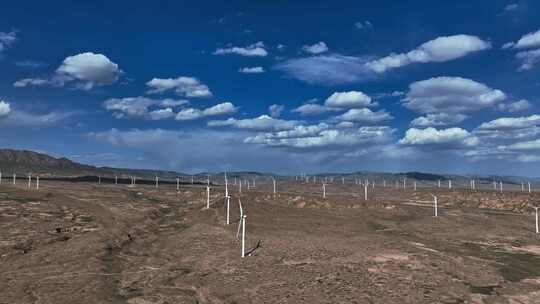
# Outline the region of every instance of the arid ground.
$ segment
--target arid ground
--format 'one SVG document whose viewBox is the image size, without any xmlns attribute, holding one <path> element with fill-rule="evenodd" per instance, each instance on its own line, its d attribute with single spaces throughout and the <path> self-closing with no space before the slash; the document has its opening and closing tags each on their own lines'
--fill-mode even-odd
<svg viewBox="0 0 540 304">
<path fill-rule="evenodd" d="M 211 186 L 211 208 L 206 210 L 206 190 L 204 186 L 184 185 L 177 193 L 175 185 L 164 185 L 157 189 L 149 185 L 131 187 L 124 185 L 43 181 L 39 190 L 27 190 L 23 181 L 15 186 L 4 183 L 0 187 L 0 303 L 129 303 L 134 304 L 171 303 L 540 303 L 540 235 L 535 234 L 535 220 L 532 207 L 540 200 L 540 193 L 524 193 L 518 190 L 499 193 L 486 187 L 480 191 L 436 188 L 400 189 L 379 186 L 369 189 L 369 199 L 364 202 L 363 187 L 350 183 L 328 183 L 326 200 L 322 198 L 320 184 L 304 184 L 293 181 L 278 181 L 278 195 L 273 196 L 271 182 L 258 181 L 256 188 L 238 193 L 238 187 L 231 187 L 231 225 L 225 225 L 224 192 L 223 186 Z M 241 259 L 241 246 L 237 236 L 240 198 L 247 215 L 247 246 L 250 256 Z M 435 218 L 430 192 L 438 196 L 439 216 Z"/>
</svg>

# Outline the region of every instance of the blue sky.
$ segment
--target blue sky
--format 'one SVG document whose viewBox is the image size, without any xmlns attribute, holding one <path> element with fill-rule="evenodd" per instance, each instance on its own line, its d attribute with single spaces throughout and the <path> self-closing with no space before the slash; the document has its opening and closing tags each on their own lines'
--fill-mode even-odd
<svg viewBox="0 0 540 304">
<path fill-rule="evenodd" d="M 129 1 L 54 2 L 22 1 L 1 4 L 0 35 L 0 147 L 36 150 L 100 166 L 171 169 L 187 172 L 230 170 L 256 170 L 283 173 L 371 170 L 388 171 L 421 171 L 478 174 L 536 175 L 540 165 L 540 116 L 537 109 L 540 96 L 540 3 L 532 0 L 515 1 L 333 1 L 323 2 L 305 1 Z"/>
</svg>

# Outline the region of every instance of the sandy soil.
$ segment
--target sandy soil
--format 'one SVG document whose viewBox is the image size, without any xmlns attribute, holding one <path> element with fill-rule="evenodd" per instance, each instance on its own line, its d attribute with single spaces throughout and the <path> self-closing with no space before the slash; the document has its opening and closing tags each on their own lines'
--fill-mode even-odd
<svg viewBox="0 0 540 304">
<path fill-rule="evenodd" d="M 211 187 L 211 209 L 206 209 L 206 188 L 198 186 L 183 186 L 179 192 L 172 186 L 152 187 L 46 181 L 42 183 L 39 191 L 26 189 L 24 185 L 0 185 L 0 303 L 129 303 L 134 304 L 171 303 L 540 303 L 540 237 L 535 233 L 532 206 L 540 200 L 539 193 L 428 189 L 369 188 L 369 201 L 363 201 L 363 187 L 352 184 L 330 184 L 326 186 L 327 197 L 323 200 L 321 185 L 279 181 L 277 195 L 273 197 L 270 182 L 259 181 L 256 188 L 239 194 L 236 187 L 231 187 L 231 225 L 226 225 L 223 187 Z M 247 246 L 251 255 L 240 258 L 240 243 L 237 237 L 240 198 L 247 215 Z M 434 218 L 430 192 L 438 196 L 439 216 Z"/>
</svg>

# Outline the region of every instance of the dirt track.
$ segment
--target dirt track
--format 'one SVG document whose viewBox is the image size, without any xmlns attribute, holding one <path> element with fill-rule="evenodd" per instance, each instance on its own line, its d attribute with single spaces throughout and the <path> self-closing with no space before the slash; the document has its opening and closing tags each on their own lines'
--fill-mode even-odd
<svg viewBox="0 0 540 304">
<path fill-rule="evenodd" d="M 236 187 L 232 191 L 232 225 L 226 226 L 222 189 L 212 189 L 212 207 L 206 211 L 206 193 L 203 187 L 183 187 L 179 193 L 170 185 L 156 189 L 150 186 L 131 187 L 102 184 L 50 182 L 43 182 L 40 191 L 28 190 L 22 185 L 0 185 L 0 303 L 325 303 L 540 303 L 540 237 L 534 233 L 534 219 L 530 208 L 540 197 L 534 193 L 425 189 L 416 191 L 391 188 L 369 189 L 370 201 L 363 201 L 363 189 L 356 185 L 329 184 L 327 199 L 322 199 L 319 185 L 280 182 L 276 199 L 271 193 L 271 185 L 260 183 L 256 189 L 238 194 Z M 240 258 L 240 244 L 236 237 L 239 196 L 247 213 L 248 248 L 252 250 L 260 240 L 261 247 L 254 250 L 251 256 Z M 430 192 L 437 193 L 441 207 L 438 218 L 433 217 Z"/>
</svg>

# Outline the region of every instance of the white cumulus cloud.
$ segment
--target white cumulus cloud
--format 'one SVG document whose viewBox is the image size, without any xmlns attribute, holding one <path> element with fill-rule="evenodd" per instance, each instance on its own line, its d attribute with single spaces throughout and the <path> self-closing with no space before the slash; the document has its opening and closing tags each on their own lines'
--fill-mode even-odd
<svg viewBox="0 0 540 304">
<path fill-rule="evenodd" d="M 456 114 L 440 113 L 435 114 L 429 114 L 416 118 L 412 121 L 410 125 L 414 127 L 428 127 L 443 126 L 452 125 L 460 123 L 465 120 L 467 116 L 463 114 Z"/>
<path fill-rule="evenodd" d="M 329 50 L 325 42 L 319 41 L 321 42 L 316 43 L 312 45 L 304 45 L 302 48 L 303 51 L 310 54 L 320 54 L 328 51 Z"/>
<path fill-rule="evenodd" d="M 256 57 L 264 57 L 268 55 L 268 53 L 263 42 L 259 40 L 259 42 L 249 45 L 245 47 L 240 47 L 234 46 L 223 48 L 219 48 L 215 50 L 214 55 L 220 55 L 235 54 L 243 56 Z"/>
<path fill-rule="evenodd" d="M 96 54 L 91 52 L 87 52 L 71 56 L 66 57 L 60 66 L 58 67 L 53 75 L 47 78 L 27 78 L 19 80 L 14 83 L 14 87 L 41 86 L 49 86 L 62 87 L 68 84 L 72 84 L 76 89 L 89 90 L 96 86 L 107 85 L 115 83 L 119 78 L 122 73 L 118 65 L 102 54 Z"/>
<path fill-rule="evenodd" d="M 533 32 L 527 34 L 523 36 L 516 42 L 512 42 L 506 43 L 503 47 L 503 49 L 513 48 L 516 49 L 526 49 L 540 47 L 540 30 Z"/>
<path fill-rule="evenodd" d="M 382 73 L 387 71 L 414 63 L 443 62 L 453 60 L 467 55 L 471 53 L 491 48 L 491 44 L 475 36 L 460 34 L 462 35 L 444 36 L 428 41 L 417 48 L 406 53 L 394 54 L 366 63 L 369 68 L 378 73 Z"/>
<path fill-rule="evenodd" d="M 423 129 L 411 128 L 406 131 L 405 137 L 400 140 L 399 143 L 405 145 L 439 145 L 447 147 L 474 146 L 478 143 L 478 139 L 465 130 L 460 128 L 451 128 L 438 130 L 434 128 L 430 127 Z"/>
<path fill-rule="evenodd" d="M 140 96 L 136 97 L 112 98 L 103 102 L 103 107 L 107 110 L 113 112 L 113 116 L 116 118 L 136 118 L 151 119 L 155 120 L 169 118 L 174 116 L 172 108 L 184 105 L 189 102 L 185 100 L 178 100 L 168 99 L 160 100 Z"/>
<path fill-rule="evenodd" d="M 388 113 L 384 110 L 380 110 L 375 112 L 367 108 L 360 109 L 351 109 L 341 115 L 337 116 L 333 118 L 338 120 L 355 122 L 366 123 L 378 123 L 383 121 L 387 121 L 393 119 L 393 116 Z"/>
<path fill-rule="evenodd" d="M 240 73 L 249 74 L 256 74 L 263 73 L 265 72 L 263 67 L 258 66 L 256 67 L 248 67 L 240 68 L 239 71 Z"/>
<path fill-rule="evenodd" d="M 279 131 L 290 130 L 301 123 L 294 121 L 290 121 L 279 119 L 273 118 L 267 115 L 262 115 L 255 118 L 244 119 L 240 119 L 230 118 L 226 120 L 218 120 L 210 121 L 206 124 L 211 127 L 221 127 L 228 126 L 240 129 L 243 129 L 255 131 Z"/>
<path fill-rule="evenodd" d="M 0 100 L 0 118 L 2 118 L 7 116 L 10 114 L 11 110 L 10 104 L 2 100 Z"/>
<path fill-rule="evenodd" d="M 404 99 L 404 106 L 412 110 L 420 113 L 431 114 L 445 113 L 450 114 L 459 114 L 475 112 L 485 108 L 492 107 L 506 99 L 506 95 L 502 91 L 490 88 L 484 84 L 469 79 L 458 77 L 436 77 L 427 80 L 419 81 L 412 83 Z"/>
<path fill-rule="evenodd" d="M 360 91 L 350 91 L 346 92 L 336 92 L 327 98 L 325 102 L 325 106 L 329 107 L 342 108 L 359 108 L 363 107 L 376 106 L 377 104 L 376 102 L 372 103 L 372 99 L 364 93 Z"/>
<path fill-rule="evenodd" d="M 199 119 L 204 117 L 215 116 L 230 114 L 235 113 L 238 109 L 232 103 L 228 102 L 224 102 L 208 108 L 201 110 L 193 108 L 189 108 L 183 109 L 176 114 L 175 119 L 183 121 Z"/>
<path fill-rule="evenodd" d="M 528 109 L 532 107 L 531 103 L 527 100 L 523 99 L 517 101 L 509 103 L 503 104 L 499 104 L 498 108 L 502 111 L 506 111 L 511 113 L 523 111 Z"/>
<path fill-rule="evenodd" d="M 207 85 L 203 84 L 197 78 L 191 77 L 182 76 L 175 78 L 154 78 L 145 84 L 150 88 L 146 93 L 152 94 L 163 93 L 167 91 L 173 90 L 177 94 L 181 96 L 190 97 L 211 97 L 212 93 Z"/>
</svg>

